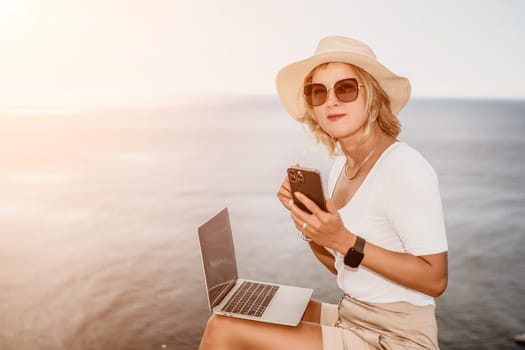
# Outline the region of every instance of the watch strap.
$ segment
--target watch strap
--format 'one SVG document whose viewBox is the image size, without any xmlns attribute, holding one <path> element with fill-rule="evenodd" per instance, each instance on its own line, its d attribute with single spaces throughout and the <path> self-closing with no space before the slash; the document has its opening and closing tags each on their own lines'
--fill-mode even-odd
<svg viewBox="0 0 525 350">
<path fill-rule="evenodd" d="M 364 253 L 364 246 L 366 242 L 367 241 L 363 238 L 359 236 L 356 236 L 356 242 L 353 247 L 353 249 L 361 253 Z"/>
</svg>

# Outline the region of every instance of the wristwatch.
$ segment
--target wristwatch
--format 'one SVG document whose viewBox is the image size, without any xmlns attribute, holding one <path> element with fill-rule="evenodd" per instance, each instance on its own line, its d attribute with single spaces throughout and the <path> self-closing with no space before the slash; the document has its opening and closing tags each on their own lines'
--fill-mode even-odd
<svg viewBox="0 0 525 350">
<path fill-rule="evenodd" d="M 357 237 L 355 245 L 349 249 L 344 258 L 344 263 L 348 266 L 353 268 L 357 268 L 360 264 L 364 256 L 364 248 L 366 241 L 366 240 L 359 236 L 355 236 Z"/>
</svg>

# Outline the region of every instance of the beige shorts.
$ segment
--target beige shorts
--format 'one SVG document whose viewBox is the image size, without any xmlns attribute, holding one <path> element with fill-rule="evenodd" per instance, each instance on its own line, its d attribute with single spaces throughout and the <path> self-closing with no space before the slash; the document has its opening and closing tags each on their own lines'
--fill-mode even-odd
<svg viewBox="0 0 525 350">
<path fill-rule="evenodd" d="M 407 302 L 385 303 L 366 303 L 344 295 L 338 305 L 322 303 L 321 318 L 323 342 L 323 350 L 393 349 L 438 349 L 435 309 L 434 305 L 424 306 L 416 306 Z"/>
</svg>

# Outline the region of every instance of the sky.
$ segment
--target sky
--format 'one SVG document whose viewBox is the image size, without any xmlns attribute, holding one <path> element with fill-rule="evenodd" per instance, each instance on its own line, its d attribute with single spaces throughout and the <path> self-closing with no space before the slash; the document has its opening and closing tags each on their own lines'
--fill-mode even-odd
<svg viewBox="0 0 525 350">
<path fill-rule="evenodd" d="M 521 19 L 525 12 L 525 0 L 432 1 L 406 0 L 335 1 L 289 0 L 187 0 L 0 0 L 0 105 L 54 101 L 175 101 L 192 96 L 199 98 L 227 95 L 275 95 L 275 77 L 279 69 L 290 63 L 311 56 L 320 38 L 334 34 L 356 38 L 367 43 L 375 52 L 379 60 L 393 71 L 411 80 L 413 97 L 490 98 L 525 99 L 525 22 Z"/>
</svg>

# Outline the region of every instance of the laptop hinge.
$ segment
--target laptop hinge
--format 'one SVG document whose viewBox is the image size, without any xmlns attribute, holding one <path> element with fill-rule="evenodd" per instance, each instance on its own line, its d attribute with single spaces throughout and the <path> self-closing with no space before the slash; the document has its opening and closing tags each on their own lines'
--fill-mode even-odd
<svg viewBox="0 0 525 350">
<path fill-rule="evenodd" d="M 233 280 L 227 281 L 225 285 L 221 287 L 221 290 L 214 299 L 211 303 L 211 307 L 212 311 L 218 304 L 220 304 L 224 297 L 232 290 L 235 285 L 237 280 Z"/>
</svg>

